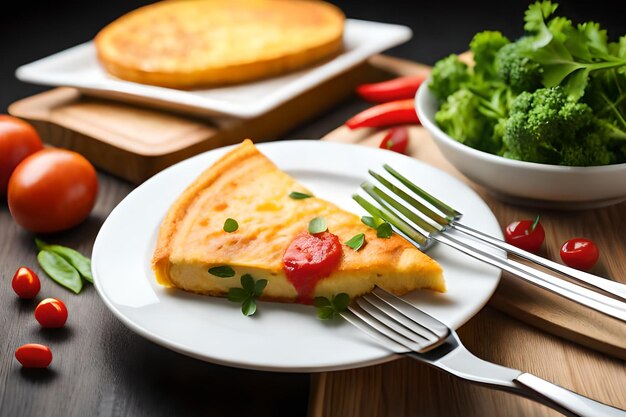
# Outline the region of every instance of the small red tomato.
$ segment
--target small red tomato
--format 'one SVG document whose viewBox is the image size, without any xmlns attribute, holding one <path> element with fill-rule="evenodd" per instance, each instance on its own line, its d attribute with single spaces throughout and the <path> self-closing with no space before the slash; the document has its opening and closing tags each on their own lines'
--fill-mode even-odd
<svg viewBox="0 0 626 417">
<path fill-rule="evenodd" d="M 35 310 L 35 317 L 42 327 L 47 328 L 58 328 L 63 327 L 68 317 L 68 312 L 64 303 L 58 299 L 52 298 L 46 298 L 38 304 Z"/>
<path fill-rule="evenodd" d="M 513 222 L 508 225 L 505 230 L 505 238 L 508 243 L 521 249 L 531 252 L 538 252 L 545 238 L 545 232 L 538 218 L 534 220 L 522 220 Z"/>
<path fill-rule="evenodd" d="M 561 248 L 560 253 L 561 258 L 566 265 L 581 270 L 590 270 L 595 264 L 599 257 L 599 251 L 596 245 L 593 241 L 583 238 L 574 238 L 565 242 Z"/>
<path fill-rule="evenodd" d="M 26 299 L 32 299 L 39 293 L 41 286 L 40 281 L 36 273 L 27 267 L 21 266 L 15 273 L 12 280 L 12 287 L 18 297 Z"/>
<path fill-rule="evenodd" d="M 380 148 L 389 150 L 403 154 L 405 154 L 408 146 L 409 140 L 409 133 L 407 127 L 396 127 L 391 129 L 384 137 L 379 146 Z"/>
<path fill-rule="evenodd" d="M 8 190 L 8 203 L 11 214 L 16 222 L 25 229 L 37 233 L 46 233 L 64 230 L 75 226 L 83 221 L 90 213 L 95 203 L 98 185 L 96 172 L 91 163 L 78 153 L 62 149 L 45 149 L 30 156 L 21 162 L 14 171 L 9 181 Z"/>
<path fill-rule="evenodd" d="M 39 344 L 25 344 L 17 349 L 15 352 L 15 356 L 22 366 L 26 368 L 45 368 L 49 366 L 52 360 L 52 353 L 49 347 Z"/>
<path fill-rule="evenodd" d="M 20 119 L 7 115 L 0 115 L 0 195 L 4 195 L 6 191 L 10 176 L 19 163 L 28 156 L 42 149 L 43 145 L 37 132 L 30 124 Z"/>
</svg>

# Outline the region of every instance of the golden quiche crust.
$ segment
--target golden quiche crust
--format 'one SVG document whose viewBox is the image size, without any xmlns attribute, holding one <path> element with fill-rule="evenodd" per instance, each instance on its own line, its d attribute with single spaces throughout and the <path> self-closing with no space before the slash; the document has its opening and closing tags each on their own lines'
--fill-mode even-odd
<svg viewBox="0 0 626 417">
<path fill-rule="evenodd" d="M 169 0 L 142 7 L 119 18 L 100 31 L 94 39 L 99 60 L 107 72 L 121 79 L 145 84 L 184 89 L 233 84 L 281 74 L 315 63 L 338 53 L 342 46 L 345 16 L 337 7 L 321 1 L 309 0 Z"/>
<path fill-rule="evenodd" d="M 240 287 L 240 276 L 249 272 L 255 279 L 268 279 L 262 299 L 290 302 L 297 301 L 297 292 L 284 274 L 282 259 L 287 248 L 296 235 L 307 230 L 308 223 L 314 217 L 323 216 L 327 221 L 329 231 L 339 237 L 340 242 L 345 242 L 358 233 L 365 233 L 366 243 L 358 252 L 342 244 L 342 258 L 336 270 L 328 277 L 320 279 L 313 295 L 330 297 L 343 291 L 354 297 L 370 291 L 376 284 L 399 295 L 421 287 L 445 292 L 445 285 L 440 266 L 396 233 L 389 239 L 377 238 L 374 230 L 364 225 L 357 216 L 317 197 L 298 200 L 287 197 L 293 191 L 311 193 L 288 175 L 281 171 L 247 139 L 205 171 L 188 187 L 171 207 L 162 223 L 152 264 L 157 280 L 162 285 L 208 295 L 225 295 L 231 287 Z M 210 267 L 229 265 L 237 272 L 233 278 L 220 278 L 207 273 Z M 224 222 L 228 217 L 237 220 L 240 228 L 229 234 L 223 230 Z"/>
</svg>

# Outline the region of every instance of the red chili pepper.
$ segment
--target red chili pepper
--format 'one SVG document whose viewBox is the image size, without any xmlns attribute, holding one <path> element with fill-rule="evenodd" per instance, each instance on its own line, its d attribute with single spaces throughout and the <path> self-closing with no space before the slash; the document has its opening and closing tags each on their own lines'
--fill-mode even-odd
<svg viewBox="0 0 626 417">
<path fill-rule="evenodd" d="M 360 85 L 356 89 L 357 94 L 367 101 L 375 102 L 379 103 L 415 97 L 417 90 L 426 78 L 426 74 L 401 77 L 390 80 L 377 83 L 365 84 Z"/>
<path fill-rule="evenodd" d="M 354 129 L 364 127 L 381 127 L 406 124 L 420 123 L 415 110 L 413 99 L 403 99 L 377 105 L 363 111 L 354 116 L 345 123 L 350 129 Z"/>
<path fill-rule="evenodd" d="M 407 127 L 401 126 L 403 127 L 397 127 L 390 129 L 381 142 L 379 146 L 380 148 L 389 150 L 403 154 L 405 154 L 408 146 L 409 140 L 409 133 Z"/>
</svg>

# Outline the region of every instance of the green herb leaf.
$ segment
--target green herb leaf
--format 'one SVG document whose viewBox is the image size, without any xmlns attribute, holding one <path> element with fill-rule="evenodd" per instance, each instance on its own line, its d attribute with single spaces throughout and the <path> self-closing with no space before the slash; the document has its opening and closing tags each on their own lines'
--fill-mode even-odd
<svg viewBox="0 0 626 417">
<path fill-rule="evenodd" d="M 307 194 L 295 191 L 294 191 L 289 194 L 290 199 L 291 198 L 296 200 L 310 198 L 313 196 Z"/>
<path fill-rule="evenodd" d="M 319 216 L 314 218 L 310 221 L 308 226 L 308 230 L 310 234 L 315 234 L 324 232 L 328 229 L 326 221 L 324 217 Z"/>
<path fill-rule="evenodd" d="M 224 224 L 223 229 L 225 232 L 231 233 L 237 230 L 238 230 L 239 226 L 236 220 L 231 218 L 227 218 Z"/>
<path fill-rule="evenodd" d="M 268 281 L 265 279 L 259 279 L 261 280 L 257 280 L 254 284 L 254 293 L 256 296 L 260 296 L 267 285 Z"/>
<path fill-rule="evenodd" d="M 346 242 L 344 243 L 348 246 L 356 251 L 358 251 L 363 245 L 365 241 L 365 237 L 364 233 L 361 233 L 354 236 Z"/>
<path fill-rule="evenodd" d="M 232 267 L 231 267 L 227 265 L 222 265 L 224 266 L 220 266 L 209 268 L 208 272 L 213 275 L 222 278 L 229 278 L 235 276 L 235 272 Z"/>
<path fill-rule="evenodd" d="M 376 229 L 384 222 L 382 219 L 369 216 L 362 216 L 361 219 L 362 223 L 374 229 Z"/>
<path fill-rule="evenodd" d="M 540 218 L 540 214 L 539 216 L 538 214 L 530 229 L 530 233 L 532 233 L 535 229 L 539 223 Z"/>
<path fill-rule="evenodd" d="M 257 308 L 256 307 L 256 303 L 254 297 L 248 297 L 247 299 L 243 301 L 241 310 L 244 315 L 246 316 L 250 316 L 255 314 Z"/>
<path fill-rule="evenodd" d="M 240 282 L 241 282 L 242 287 L 248 292 L 253 294 L 255 290 L 255 285 L 253 277 L 249 274 L 244 274 L 241 278 Z"/>
<path fill-rule="evenodd" d="M 79 274 L 77 270 L 63 258 L 55 253 L 47 250 L 41 250 L 37 256 L 38 261 L 43 270 L 56 282 L 77 294 L 81 291 L 83 285 Z"/>
<path fill-rule="evenodd" d="M 331 306 L 325 306 L 327 307 L 322 307 L 317 309 L 316 314 L 319 320 L 330 320 L 336 317 L 336 313 L 333 307 Z"/>
<path fill-rule="evenodd" d="M 320 308 L 324 307 L 331 306 L 331 302 L 325 297 L 315 297 L 313 303 L 316 308 Z"/>
<path fill-rule="evenodd" d="M 377 233 L 377 237 L 382 238 L 390 238 L 392 235 L 393 231 L 391 225 L 388 223 L 384 222 L 376 228 Z"/>
<path fill-rule="evenodd" d="M 346 310 L 348 305 L 350 301 L 349 295 L 346 293 L 341 293 L 333 297 L 332 304 L 336 311 L 338 312 L 342 312 Z"/>
<path fill-rule="evenodd" d="M 228 292 L 227 297 L 229 301 L 234 302 L 241 303 L 248 298 L 249 294 L 245 289 L 241 288 L 230 288 Z"/>
<path fill-rule="evenodd" d="M 93 284 L 93 278 L 91 268 L 91 260 L 75 250 L 70 248 L 59 245 L 50 245 L 37 238 L 36 237 L 35 242 L 39 250 L 46 250 L 54 253 L 60 256 L 65 260 L 79 272 L 80 276 L 89 282 Z"/>
</svg>

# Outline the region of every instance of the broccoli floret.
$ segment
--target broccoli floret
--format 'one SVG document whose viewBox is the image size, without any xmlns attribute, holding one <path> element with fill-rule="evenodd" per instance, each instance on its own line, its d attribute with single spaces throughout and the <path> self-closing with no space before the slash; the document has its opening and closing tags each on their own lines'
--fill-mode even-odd
<svg viewBox="0 0 626 417">
<path fill-rule="evenodd" d="M 498 120 L 486 116 L 481 110 L 482 101 L 480 97 L 468 89 L 464 88 L 449 96 L 434 117 L 439 127 L 454 139 L 471 147 L 488 152 L 495 153 L 499 152 L 501 147 L 501 136 L 494 135 L 494 126 Z"/>
<path fill-rule="evenodd" d="M 496 54 L 501 48 L 510 43 L 510 41 L 498 31 L 484 31 L 476 34 L 470 44 L 470 48 L 473 54 L 475 65 L 473 69 L 474 73 L 479 76 L 484 80 L 492 80 L 497 78 L 497 71 L 495 65 Z"/>
<path fill-rule="evenodd" d="M 497 52 L 495 60 L 495 66 L 498 76 L 505 84 L 509 85 L 513 92 L 518 94 L 524 91 L 532 92 L 541 87 L 542 71 L 541 66 L 527 57 L 527 53 L 531 48 L 532 38 L 522 38 L 515 42 L 505 45 Z"/>
<path fill-rule="evenodd" d="M 532 93 L 524 92 L 514 99 L 509 117 L 506 122 L 503 142 L 506 149 L 504 153 L 505 157 L 533 162 L 561 165 L 576 165 L 580 166 L 608 164 L 615 158 L 608 148 L 607 137 L 603 129 L 596 123 L 592 110 L 587 104 L 579 103 L 569 99 L 561 87 L 539 89 Z"/>
<path fill-rule="evenodd" d="M 440 101 L 444 101 L 448 96 L 462 88 L 463 84 L 469 80 L 470 76 L 467 65 L 459 60 L 457 55 L 453 54 L 438 61 L 433 68 L 431 75 L 431 81 L 429 85 L 430 89 Z"/>
</svg>

